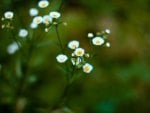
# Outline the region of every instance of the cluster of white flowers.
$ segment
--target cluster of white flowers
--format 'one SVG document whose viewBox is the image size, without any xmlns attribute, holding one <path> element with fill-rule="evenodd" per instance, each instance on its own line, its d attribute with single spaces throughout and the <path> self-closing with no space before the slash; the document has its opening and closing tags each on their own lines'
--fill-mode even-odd
<svg viewBox="0 0 150 113">
<path fill-rule="evenodd" d="M 3 23 L 1 27 L 2 29 L 6 28 L 13 29 L 13 25 L 12 27 L 11 22 L 12 21 L 14 17 L 14 13 L 11 11 L 7 11 L 3 14 L 5 15 L 0 19 L 4 22 Z M 5 20 L 6 20 L 6 21 L 5 22 Z"/>
<path fill-rule="evenodd" d="M 73 40 L 68 43 L 68 48 L 69 48 L 74 51 L 71 53 L 71 57 L 69 57 L 72 65 L 76 67 L 77 69 L 81 69 L 82 68 L 83 70 L 83 72 L 88 73 L 89 73 L 93 70 L 93 66 L 85 61 L 85 59 L 90 57 L 91 56 L 87 53 L 85 51 L 83 48 L 79 47 L 79 41 L 75 40 Z M 60 54 L 56 57 L 57 61 L 57 62 L 61 63 L 65 63 L 68 59 L 67 55 L 61 54 Z"/>
<path fill-rule="evenodd" d="M 33 19 L 30 25 L 31 28 L 33 29 L 37 28 L 39 24 L 45 24 L 46 25 L 45 32 L 48 32 L 50 25 L 54 24 L 58 24 L 58 20 L 61 16 L 61 14 L 59 12 L 55 11 L 51 11 L 47 14 L 40 16 L 42 15 L 37 15 L 39 14 L 39 10 L 36 8 L 31 8 L 29 11 L 30 16 L 33 16 Z M 49 1 L 45 0 L 40 0 L 38 3 L 38 7 L 41 8 L 45 8 L 49 6 Z"/>
<path fill-rule="evenodd" d="M 87 36 L 90 40 L 91 39 L 92 44 L 95 46 L 101 46 L 105 44 L 106 47 L 110 47 L 110 43 L 106 41 L 106 35 L 110 34 L 110 30 L 108 29 L 104 30 L 106 31 L 102 31 L 102 33 L 98 33 L 97 37 L 96 35 L 95 37 L 94 34 L 90 32 L 90 33 L 87 34 Z"/>
</svg>

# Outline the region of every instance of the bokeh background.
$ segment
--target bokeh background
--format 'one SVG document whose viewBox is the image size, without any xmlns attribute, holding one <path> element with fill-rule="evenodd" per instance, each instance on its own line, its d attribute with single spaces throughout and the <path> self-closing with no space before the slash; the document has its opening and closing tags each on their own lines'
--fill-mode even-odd
<svg viewBox="0 0 150 113">
<path fill-rule="evenodd" d="M 68 104 L 69 108 L 76 113 L 150 113 L 150 39 L 150 0 L 74 0 L 65 0 L 60 12 L 62 13 L 62 20 L 66 22 L 68 26 L 60 25 L 59 30 L 61 38 L 64 44 L 73 39 L 79 40 L 81 42 L 81 46 L 89 50 L 90 50 L 87 37 L 87 32 L 98 32 L 107 28 L 111 30 L 110 36 L 108 36 L 111 43 L 111 48 L 96 48 L 95 50 L 98 55 L 93 59 L 88 61 L 94 65 L 94 71 L 90 74 L 85 74 L 73 85 L 69 95 Z M 28 105 L 25 113 L 47 113 L 39 108 L 43 107 L 43 108 L 54 103 L 63 91 L 65 82 L 65 76 L 59 66 L 54 57 L 60 52 L 57 41 L 55 30 L 52 29 L 46 36 L 46 37 L 39 45 L 37 49 L 35 49 L 31 57 L 30 61 L 26 61 L 26 53 L 22 54 L 21 60 L 30 64 L 30 74 L 28 84 L 29 84 L 24 96 L 28 98 Z M 18 67 L 19 52 L 13 55 L 9 55 L 6 50 L 7 46 L 13 41 L 10 37 L 11 34 L 6 30 L 0 29 L 0 63 L 2 67 L 0 71 L 0 113 L 3 113 L 4 109 L 6 113 L 11 113 L 12 107 L 14 103 L 15 92 L 15 88 L 14 88 L 6 82 L 11 80 L 11 84 L 18 85 L 19 78 L 16 73 L 20 73 Z M 17 14 L 17 19 L 14 21 L 15 25 L 16 35 L 18 29 L 23 28 L 29 29 L 29 23 L 31 22 L 31 18 L 28 13 L 30 7 L 37 7 L 38 0 L 0 0 L 0 16 L 3 16 L 3 13 L 8 10 L 12 10 Z M 61 0 L 50 0 L 50 7 L 46 9 L 40 9 L 41 15 L 48 11 L 54 10 L 58 10 Z M 34 31 L 37 38 L 44 32 L 43 28 Z M 8 80 L 5 80 L 2 76 L 5 75 Z"/>
</svg>

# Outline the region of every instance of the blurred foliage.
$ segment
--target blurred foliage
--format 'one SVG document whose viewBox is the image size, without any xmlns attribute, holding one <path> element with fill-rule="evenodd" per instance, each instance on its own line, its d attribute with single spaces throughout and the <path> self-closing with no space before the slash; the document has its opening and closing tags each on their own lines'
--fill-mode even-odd
<svg viewBox="0 0 150 113">
<path fill-rule="evenodd" d="M 63 43 L 67 44 L 68 41 L 73 39 L 80 40 L 83 47 L 88 48 L 88 42 L 85 35 L 89 32 L 97 32 L 107 28 L 111 30 L 110 40 L 111 44 L 111 48 L 96 48 L 95 50 L 98 54 L 96 58 L 91 61 L 94 65 L 94 71 L 90 74 L 83 77 L 73 85 L 68 97 L 68 106 L 76 113 L 150 113 L 150 68 L 150 54 L 149 50 L 150 46 L 150 12 L 149 14 L 150 6 L 150 1 L 148 0 L 105 0 L 65 0 L 61 11 L 63 20 L 69 25 L 65 26 L 61 25 L 59 29 Z M 51 30 L 47 36 L 47 37 L 32 54 L 29 62 L 31 74 L 27 81 L 30 82 L 30 88 L 28 85 L 23 96 L 27 97 L 28 103 L 26 113 L 47 113 L 46 108 L 57 101 L 64 89 L 64 85 L 65 81 L 64 76 L 59 68 L 59 64 L 56 64 L 55 57 L 60 50 L 57 46 L 57 41 L 55 31 Z M 23 67 L 24 72 L 20 72 L 18 68 L 20 64 L 20 60 L 16 53 L 15 55 L 8 55 L 6 51 L 7 46 L 12 42 L 10 36 L 11 34 L 6 30 L 0 29 L 0 63 L 4 68 L 2 72 L 0 68 L 0 113 L 9 113 L 13 110 L 14 98 L 16 96 L 14 86 L 16 86 L 20 83 L 16 82 L 20 79 L 20 73 L 26 72 L 26 67 Z M 0 0 L 0 15 L 1 17 L 6 10 L 13 10 L 17 16 L 15 23 L 18 29 L 23 27 L 28 28 L 28 24 L 31 20 L 28 14 L 28 9 L 31 7 L 35 7 L 38 0 Z M 60 0 L 51 0 L 50 3 L 55 6 L 45 10 L 58 10 L 57 4 L 60 4 Z M 35 31 L 36 38 L 40 36 L 42 29 L 40 29 Z M 26 61 L 26 52 L 24 52 L 21 57 L 24 63 Z M 8 76 L 2 77 L 2 76 L 4 72 Z M 8 83 L 7 80 L 11 80 L 11 83 Z"/>
</svg>

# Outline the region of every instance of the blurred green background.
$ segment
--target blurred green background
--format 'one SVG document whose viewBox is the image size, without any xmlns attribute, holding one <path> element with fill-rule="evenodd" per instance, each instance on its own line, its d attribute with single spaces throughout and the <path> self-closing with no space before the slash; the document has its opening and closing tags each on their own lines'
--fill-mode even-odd
<svg viewBox="0 0 150 113">
<path fill-rule="evenodd" d="M 81 46 L 90 50 L 87 38 L 87 32 L 98 32 L 107 28 L 111 30 L 111 33 L 109 37 L 111 44 L 111 48 L 96 48 L 95 51 L 97 52 L 98 56 L 90 61 L 88 61 L 94 65 L 94 70 L 91 74 L 85 75 L 73 85 L 69 97 L 68 106 L 76 113 L 150 113 L 150 46 L 150 0 L 76 0 L 65 0 L 61 10 L 63 21 L 67 22 L 67 26 L 60 25 L 59 29 L 60 35 L 63 42 L 65 45 L 69 41 L 75 39 L 81 41 Z M 60 51 L 57 45 L 57 40 L 55 31 L 52 28 L 45 38 L 34 51 L 29 62 L 30 64 L 31 71 L 29 79 L 29 85 L 24 95 L 24 96 L 28 97 L 29 102 L 26 113 L 46 113 L 39 110 L 39 108 L 45 106 L 53 104 L 58 99 L 64 88 L 65 80 L 64 76 L 65 76 L 59 68 L 59 64 L 56 62 L 55 57 Z M 11 80 L 11 84 L 17 85 L 18 78 L 16 73 L 18 64 L 16 63 L 19 58 L 17 53 L 13 55 L 8 55 L 6 51 L 7 46 L 12 42 L 9 31 L 0 29 L 0 64 L 2 65 L 2 69 L 0 70 L 0 113 L 4 110 L 8 110 L 4 113 L 10 113 L 12 109 L 12 106 L 15 93 L 14 89 L 1 77 L 5 73 L 7 79 Z M 30 7 L 37 7 L 38 0 L 0 0 L 0 16 L 3 16 L 3 13 L 8 10 L 13 10 L 18 17 L 15 22 L 16 29 L 25 28 L 29 29 L 29 23 L 31 22 L 31 18 L 28 14 Z M 50 7 L 46 9 L 40 9 L 40 12 L 45 12 L 58 9 L 61 0 L 50 0 Z M 44 30 L 40 28 L 34 31 L 37 38 Z M 24 53 L 21 58 L 26 63 L 26 54 Z"/>
</svg>

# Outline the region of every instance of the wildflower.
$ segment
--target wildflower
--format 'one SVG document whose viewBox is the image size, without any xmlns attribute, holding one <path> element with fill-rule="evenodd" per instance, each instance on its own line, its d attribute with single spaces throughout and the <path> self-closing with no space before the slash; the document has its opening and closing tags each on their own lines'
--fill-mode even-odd
<svg viewBox="0 0 150 113">
<path fill-rule="evenodd" d="M 96 37 L 92 39 L 93 46 L 94 45 L 95 45 L 99 46 L 103 44 L 104 43 L 104 39 L 101 37 Z"/>
<path fill-rule="evenodd" d="M 91 64 L 87 63 L 83 65 L 83 72 L 88 73 L 89 73 L 93 70 L 93 66 Z"/>
<path fill-rule="evenodd" d="M 61 63 L 65 63 L 68 59 L 68 57 L 67 56 L 63 54 L 60 54 L 56 57 L 57 61 L 57 62 Z"/>
<path fill-rule="evenodd" d="M 7 52 L 10 54 L 14 54 L 19 48 L 17 43 L 15 42 L 14 42 L 7 47 Z"/>
<path fill-rule="evenodd" d="M 60 13 L 56 11 L 52 11 L 51 13 L 50 11 L 50 15 L 49 13 L 50 17 L 57 19 L 62 15 Z"/>
<path fill-rule="evenodd" d="M 19 34 L 20 37 L 24 38 L 28 35 L 28 31 L 25 29 L 20 29 Z"/>
<path fill-rule="evenodd" d="M 108 34 L 110 34 L 110 30 L 108 29 L 107 29 L 104 31 Z"/>
<path fill-rule="evenodd" d="M 81 58 L 77 57 L 78 58 L 72 58 L 71 61 L 73 65 L 78 65 L 82 62 Z"/>
<path fill-rule="evenodd" d="M 76 50 L 75 48 L 74 54 L 79 57 L 83 56 L 85 52 L 83 48 L 77 48 Z"/>
<path fill-rule="evenodd" d="M 38 24 L 42 23 L 43 22 L 43 18 L 41 16 L 37 16 L 33 18 L 33 23 Z"/>
<path fill-rule="evenodd" d="M 79 41 L 73 40 L 74 41 L 70 41 L 68 44 L 68 48 L 73 49 L 75 49 L 79 47 Z"/>
<path fill-rule="evenodd" d="M 34 8 L 31 8 L 29 11 L 30 16 L 37 16 L 39 12 L 38 9 Z"/>
<path fill-rule="evenodd" d="M 93 33 L 88 33 L 88 38 L 91 38 L 95 35 Z"/>
<path fill-rule="evenodd" d="M 106 44 L 106 47 L 110 47 L 110 43 L 108 41 Z"/>
<path fill-rule="evenodd" d="M 33 30 L 34 29 L 38 27 L 38 24 L 37 24 L 33 22 L 30 24 L 30 26 Z"/>
<path fill-rule="evenodd" d="M 48 24 L 52 22 L 52 18 L 48 15 L 44 15 L 46 16 L 43 16 L 43 22 L 44 24 Z"/>
<path fill-rule="evenodd" d="M 12 19 L 14 17 L 14 13 L 12 11 L 8 11 L 4 13 L 4 17 L 7 19 Z"/>
<path fill-rule="evenodd" d="M 38 2 L 38 6 L 41 8 L 45 8 L 49 5 L 49 1 L 45 0 L 42 0 Z"/>
</svg>

